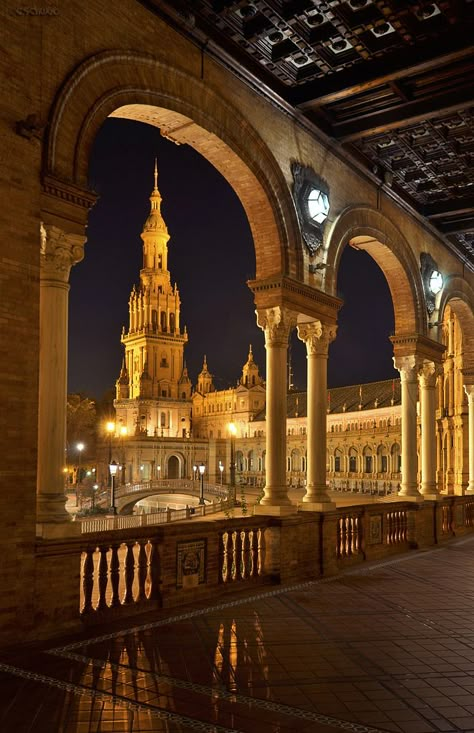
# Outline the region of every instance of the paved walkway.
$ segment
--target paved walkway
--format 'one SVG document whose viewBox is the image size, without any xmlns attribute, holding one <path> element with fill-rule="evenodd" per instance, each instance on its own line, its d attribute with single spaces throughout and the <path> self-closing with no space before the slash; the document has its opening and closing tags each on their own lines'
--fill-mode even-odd
<svg viewBox="0 0 474 733">
<path fill-rule="evenodd" d="M 425 552 L 414 552 L 383 563 L 361 566 L 341 577 L 285 588 L 267 590 L 212 606 L 161 613 L 153 619 L 129 629 L 22 655 L 0 655 L 0 732 L 5 733 L 127 733 L 204 731 L 238 733 L 335 733 L 339 731 L 415 733 L 454 731 L 474 732 L 474 536 Z"/>
</svg>

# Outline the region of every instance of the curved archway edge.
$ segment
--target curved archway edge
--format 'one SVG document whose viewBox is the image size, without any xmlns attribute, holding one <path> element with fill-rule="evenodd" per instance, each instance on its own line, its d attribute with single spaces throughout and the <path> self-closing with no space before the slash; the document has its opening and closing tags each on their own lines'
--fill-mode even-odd
<svg viewBox="0 0 474 733">
<path fill-rule="evenodd" d="M 257 280 L 282 273 L 302 280 L 302 255 L 297 219 L 289 189 L 282 172 L 270 150 L 244 116 L 210 87 L 181 69 L 167 65 L 165 61 L 149 54 L 136 52 L 108 51 L 83 61 L 65 82 L 56 99 L 51 114 L 44 156 L 44 178 L 67 182 L 80 191 L 87 190 L 87 174 L 91 149 L 98 130 L 108 116 L 123 116 L 157 126 L 175 141 L 191 145 L 215 166 L 226 178 L 239 196 L 248 218 L 255 246 Z M 121 107 L 125 112 L 117 112 Z"/>
</svg>

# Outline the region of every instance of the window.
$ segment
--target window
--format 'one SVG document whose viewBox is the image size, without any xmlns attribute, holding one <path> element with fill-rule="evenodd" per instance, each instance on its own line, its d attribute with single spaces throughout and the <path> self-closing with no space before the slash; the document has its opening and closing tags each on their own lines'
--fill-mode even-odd
<svg viewBox="0 0 474 733">
<path fill-rule="evenodd" d="M 165 427 L 166 425 L 166 414 L 165 412 L 161 412 L 160 419 L 160 425 L 161 427 Z"/>
<path fill-rule="evenodd" d="M 356 457 L 355 455 L 351 455 L 350 457 L 349 455 L 349 471 L 352 472 L 356 472 Z"/>
<path fill-rule="evenodd" d="M 365 473 L 372 473 L 372 456 L 370 455 L 366 455 L 365 458 Z"/>
<path fill-rule="evenodd" d="M 168 331 L 167 330 L 167 315 L 165 311 L 161 311 L 160 316 L 161 330 L 164 332 Z"/>
<path fill-rule="evenodd" d="M 186 392 L 182 392 L 181 397 L 183 398 L 181 399 L 186 399 Z"/>
<path fill-rule="evenodd" d="M 387 457 L 386 455 L 382 455 L 381 458 L 381 473 L 386 473 L 388 469 L 388 464 Z"/>
<path fill-rule="evenodd" d="M 164 388 L 161 392 L 161 396 L 163 397 L 167 397 L 167 390 L 165 389 Z"/>
<path fill-rule="evenodd" d="M 335 456 L 334 465 L 334 471 L 336 472 L 340 472 L 341 468 L 340 467 L 340 456 Z"/>
<path fill-rule="evenodd" d="M 175 315 L 176 314 L 172 313 L 170 315 L 170 332 L 173 333 L 175 332 Z"/>
</svg>

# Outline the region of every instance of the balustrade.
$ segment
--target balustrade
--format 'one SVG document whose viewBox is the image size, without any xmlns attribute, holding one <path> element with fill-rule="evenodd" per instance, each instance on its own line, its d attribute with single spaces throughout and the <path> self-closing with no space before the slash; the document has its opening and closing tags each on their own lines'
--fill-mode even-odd
<svg viewBox="0 0 474 733">
<path fill-rule="evenodd" d="M 386 544 L 391 545 L 405 543 L 407 542 L 407 510 L 396 510 L 394 511 L 390 511 L 385 514 L 386 532 Z"/>
<path fill-rule="evenodd" d="M 264 560 L 263 556 L 264 544 L 264 529 L 244 528 L 225 531 L 220 538 L 220 579 L 222 583 L 253 578 L 263 575 Z"/>
<path fill-rule="evenodd" d="M 337 526 L 336 554 L 338 558 L 346 558 L 358 555 L 361 551 L 362 527 L 360 517 L 356 515 L 345 514 L 338 519 Z"/>
</svg>

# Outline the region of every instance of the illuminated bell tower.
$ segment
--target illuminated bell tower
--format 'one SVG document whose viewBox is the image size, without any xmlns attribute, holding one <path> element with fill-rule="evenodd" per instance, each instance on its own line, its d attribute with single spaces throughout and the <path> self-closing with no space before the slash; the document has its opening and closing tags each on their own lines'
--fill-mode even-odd
<svg viewBox="0 0 474 733">
<path fill-rule="evenodd" d="M 171 284 L 171 276 L 167 266 L 169 233 L 161 214 L 161 196 L 158 189 L 158 177 L 157 164 L 155 159 L 154 187 L 150 197 L 151 208 L 141 234 L 143 242 L 143 263 L 138 287 L 133 287 L 129 301 L 129 331 L 123 330 L 121 340 L 125 348 L 124 362 L 116 388 L 115 404 L 118 424 L 127 428 L 128 434 L 142 434 L 172 437 L 180 437 L 190 429 L 190 407 L 188 389 L 183 390 L 184 347 L 188 339 L 186 329 L 181 330 L 180 317 L 180 299 L 177 287 Z"/>
</svg>

